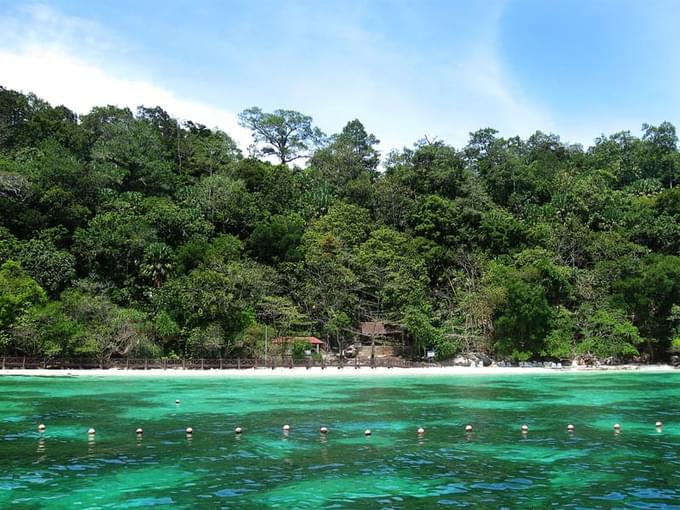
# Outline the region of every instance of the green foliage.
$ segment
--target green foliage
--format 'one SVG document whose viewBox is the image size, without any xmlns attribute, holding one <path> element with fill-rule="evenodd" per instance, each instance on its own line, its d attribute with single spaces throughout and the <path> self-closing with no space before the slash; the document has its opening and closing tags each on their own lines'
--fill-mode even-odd
<svg viewBox="0 0 680 510">
<path fill-rule="evenodd" d="M 157 240 L 157 235 L 152 226 L 140 217 L 141 200 L 138 194 L 126 195 L 111 205 L 111 209 L 97 214 L 90 222 L 86 228 L 76 230 L 74 238 L 73 252 L 83 264 L 86 270 L 120 286 L 129 282 L 133 274 L 137 273 L 138 267 L 143 259 L 146 247 Z"/>
<path fill-rule="evenodd" d="M 632 271 L 621 277 L 613 286 L 612 302 L 618 308 L 628 311 L 634 317 L 642 335 L 648 338 L 654 338 L 668 341 L 672 335 L 672 325 L 668 318 L 672 315 L 673 305 L 680 302 L 680 257 L 664 255 L 649 255 Z"/>
<path fill-rule="evenodd" d="M 254 263 L 230 262 L 217 269 L 198 268 L 187 274 L 168 280 L 154 295 L 153 300 L 158 309 L 165 311 L 168 315 L 181 329 L 186 351 L 194 355 L 218 354 L 223 347 L 227 346 L 255 321 L 252 309 L 272 292 L 271 269 Z"/>
<path fill-rule="evenodd" d="M 675 339 L 674 337 L 671 343 L 670 352 L 675 353 L 680 353 L 680 337 L 676 337 Z"/>
<path fill-rule="evenodd" d="M 264 325 L 258 323 L 252 322 L 241 331 L 230 343 L 226 355 L 232 357 L 250 358 L 264 356 L 265 350 L 265 335 L 266 329 Z"/>
<path fill-rule="evenodd" d="M 327 146 L 315 152 L 309 163 L 316 175 L 324 182 L 328 184 L 334 195 L 356 204 L 363 205 L 369 204 L 373 195 L 373 184 L 378 175 L 376 171 L 379 161 L 379 154 L 375 147 L 380 141 L 373 135 L 367 133 L 360 121 L 355 119 L 347 124 L 340 133 L 331 137 L 330 142 Z"/>
<path fill-rule="evenodd" d="M 573 313 L 565 308 L 561 308 L 553 319 L 550 332 L 546 338 L 545 343 L 544 350 L 541 354 L 546 357 L 551 358 L 567 360 L 572 359 L 576 351 L 576 336 L 577 324 L 575 319 Z"/>
<path fill-rule="evenodd" d="M 450 246 L 457 246 L 461 240 L 468 240 L 471 234 L 461 232 L 466 226 L 461 223 L 463 212 L 459 204 L 436 195 L 430 195 L 420 200 L 413 218 L 414 222 L 413 228 L 416 233 L 439 244 Z"/>
<path fill-rule="evenodd" d="M 171 248 L 163 243 L 156 242 L 150 244 L 145 248 L 144 253 L 143 260 L 140 266 L 140 274 L 152 282 L 155 288 L 160 288 L 161 284 L 170 276 L 174 265 L 173 262 L 174 256 Z"/>
<path fill-rule="evenodd" d="M 17 259 L 21 248 L 19 241 L 13 236 L 9 230 L 3 227 L 0 227 L 0 263 L 3 263 L 9 259 Z"/>
<path fill-rule="evenodd" d="M 293 359 L 300 360 L 304 359 L 305 355 L 305 351 L 310 350 L 310 344 L 303 340 L 298 339 L 293 342 L 291 350 L 291 354 Z"/>
<path fill-rule="evenodd" d="M 37 356 L 42 355 L 58 357 L 71 357 L 78 353 L 87 340 L 87 330 L 84 325 L 70 317 L 61 302 L 52 301 L 43 306 L 35 306 L 27 310 L 16 322 L 13 326 L 11 332 L 13 347 L 18 353 L 29 356 Z"/>
<path fill-rule="evenodd" d="M 523 279 L 541 286 L 550 304 L 557 305 L 569 300 L 572 291 L 571 286 L 571 278 L 572 272 L 569 268 L 556 264 L 551 254 L 542 249 L 527 249 L 514 256 L 516 267 L 522 271 Z"/>
<path fill-rule="evenodd" d="M 640 137 L 624 132 L 598 138 L 588 150 L 563 143 L 557 135 L 537 131 L 527 139 L 502 137 L 490 127 L 471 133 L 469 143 L 460 150 L 439 140 L 424 140 L 388 155 L 379 169 L 378 140 L 355 118 L 328 139 L 313 125 L 311 117 L 289 110 L 246 109 L 239 120 L 255 133 L 251 154 L 276 159 L 279 164 L 245 157 L 228 134 L 191 122 L 179 122 L 159 107 L 139 107 L 136 112 L 114 106 L 96 107 L 80 118 L 63 106 L 53 107 L 36 96 L 0 88 L 0 349 L 5 354 L 112 357 L 123 356 L 263 356 L 265 337 L 313 334 L 327 339 L 339 351 L 356 338 L 362 321 L 383 320 L 402 332 L 409 352 L 420 358 L 431 347 L 442 360 L 461 351 L 478 351 L 518 360 L 586 356 L 624 359 L 643 355 L 657 360 L 680 348 L 680 153 L 672 124 L 644 125 Z M 287 166 L 307 158 L 306 168 Z"/>
<path fill-rule="evenodd" d="M 176 133 L 173 139 L 168 141 L 178 149 L 180 170 L 196 177 L 223 172 L 241 158 L 241 152 L 235 141 L 226 134 L 220 131 L 212 131 L 202 126 L 190 122 L 186 125 L 189 129 L 189 133 Z M 183 159 L 179 149 L 183 149 L 184 155 Z"/>
<path fill-rule="evenodd" d="M 448 338 L 443 335 L 437 335 L 434 339 L 432 346 L 435 349 L 437 360 L 446 360 L 455 356 L 461 349 L 460 343 L 453 338 Z"/>
<path fill-rule="evenodd" d="M 360 207 L 342 202 L 337 202 L 330 208 L 326 214 L 314 220 L 312 224 L 308 227 L 307 232 L 311 238 L 330 234 L 341 244 L 340 248 L 342 251 L 349 252 L 358 246 L 361 242 L 365 241 L 372 226 L 369 211 Z"/>
<path fill-rule="evenodd" d="M 274 331 L 281 334 L 285 334 L 294 330 L 303 329 L 308 322 L 307 316 L 299 310 L 297 306 L 288 298 L 284 296 L 266 295 L 259 300 L 255 305 L 255 313 L 258 320 L 262 323 L 273 326 Z"/>
<path fill-rule="evenodd" d="M 213 234 L 214 228 L 212 224 L 205 219 L 198 208 L 183 207 L 167 198 L 151 197 L 145 199 L 141 204 L 141 210 L 143 221 L 152 227 L 162 241 L 171 246 L 175 246 L 191 240 L 209 239 Z"/>
<path fill-rule="evenodd" d="M 32 305 L 45 302 L 46 298 L 46 293 L 34 279 L 33 280 L 17 261 L 8 260 L 0 266 L 0 331 L 6 331 L 22 313 Z"/>
<path fill-rule="evenodd" d="M 140 350 L 144 351 L 144 346 L 149 343 L 149 326 L 146 315 L 142 311 L 118 306 L 110 301 L 102 286 L 85 283 L 76 288 L 70 289 L 62 293 L 61 299 L 63 303 L 65 312 L 72 320 L 78 322 L 85 329 L 84 338 L 73 351 L 76 355 L 93 356 L 105 361 L 112 357 L 127 356 Z"/>
<path fill-rule="evenodd" d="M 173 351 L 179 347 L 178 342 L 181 332 L 181 330 L 179 326 L 165 310 L 160 310 L 153 319 L 152 330 L 152 334 L 154 339 L 158 345 L 168 351 Z"/>
<path fill-rule="evenodd" d="M 411 238 L 390 228 L 382 227 L 372 232 L 367 241 L 358 247 L 355 259 L 367 298 L 365 306 L 372 310 L 374 314 L 389 316 L 402 315 L 408 306 L 426 302 L 429 280 L 424 262 L 419 256 L 415 244 Z"/>
<path fill-rule="evenodd" d="M 258 151 L 264 155 L 272 155 L 278 158 L 283 165 L 306 156 L 305 152 L 321 142 L 324 136 L 320 129 L 312 126 L 312 118 L 296 111 L 279 109 L 272 113 L 266 113 L 256 106 L 243 111 L 239 115 L 239 121 L 242 126 L 252 130 L 255 141 L 265 145 Z"/>
<path fill-rule="evenodd" d="M 255 259 L 261 262 L 272 264 L 285 261 L 292 262 L 300 259 L 298 249 L 304 230 L 304 220 L 297 213 L 286 216 L 276 215 L 257 223 L 248 240 L 249 251 Z"/>
<path fill-rule="evenodd" d="M 499 207 L 494 207 L 482 213 L 479 228 L 479 245 L 493 254 L 498 254 L 511 253 L 516 250 L 523 248 L 528 237 L 527 228 L 522 221 L 516 218 L 506 210 Z"/>
<path fill-rule="evenodd" d="M 135 118 L 129 110 L 123 110 L 112 107 L 94 108 L 92 112 L 83 118 L 83 126 L 88 129 L 93 142 L 91 154 L 95 162 L 109 168 L 116 174 L 121 176 L 123 185 L 128 189 L 153 195 L 170 193 L 176 185 L 177 177 L 172 164 L 168 159 L 167 148 L 163 143 L 162 135 L 158 128 L 140 118 Z"/>
<path fill-rule="evenodd" d="M 466 170 L 463 157 L 453 148 L 439 141 L 431 142 L 425 140 L 417 144 L 415 150 L 405 150 L 401 155 L 394 155 L 389 162 L 386 174 L 393 177 L 403 185 L 414 191 L 419 195 L 437 194 L 445 198 L 452 199 L 463 194 L 465 185 L 470 176 Z"/>
<path fill-rule="evenodd" d="M 21 249 L 20 259 L 23 267 L 34 277 L 39 284 L 51 294 L 55 295 L 69 285 L 75 277 L 75 258 L 69 251 L 57 249 L 53 244 L 38 238 L 34 238 L 24 243 Z"/>
<path fill-rule="evenodd" d="M 423 307 L 409 306 L 404 313 L 404 324 L 408 330 L 414 342 L 415 349 L 424 356 L 425 352 L 428 347 L 441 346 L 445 348 L 449 347 L 442 342 L 440 332 L 433 326 L 431 321 L 432 311 L 430 307 Z M 439 353 L 440 357 L 444 353 Z"/>
<path fill-rule="evenodd" d="M 599 357 L 614 357 L 629 358 L 639 354 L 638 347 L 643 341 L 637 329 L 625 316 L 620 310 L 598 310 L 586 319 L 586 323 L 583 329 L 584 339 L 577 345 L 576 352 L 581 355 L 593 355 Z"/>
<path fill-rule="evenodd" d="M 204 178 L 191 187 L 183 191 L 185 205 L 200 211 L 203 217 L 209 221 L 217 232 L 241 235 L 250 230 L 262 212 L 258 210 L 255 197 L 247 191 L 245 183 L 240 180 L 235 180 L 225 175 L 215 174 Z"/>
<path fill-rule="evenodd" d="M 220 352 L 224 345 L 224 332 L 222 328 L 219 324 L 212 323 L 204 327 L 197 327 L 190 330 L 187 340 L 185 354 L 189 357 L 198 358 L 209 357 L 213 357 Z"/>
<path fill-rule="evenodd" d="M 543 351 L 545 338 L 548 333 L 554 312 L 548 301 L 545 290 L 541 285 L 528 281 L 528 276 L 514 268 L 500 265 L 493 264 L 489 273 L 491 281 L 503 289 L 502 299 L 496 303 L 494 317 L 496 349 L 499 354 L 521 361 L 537 356 Z"/>
</svg>

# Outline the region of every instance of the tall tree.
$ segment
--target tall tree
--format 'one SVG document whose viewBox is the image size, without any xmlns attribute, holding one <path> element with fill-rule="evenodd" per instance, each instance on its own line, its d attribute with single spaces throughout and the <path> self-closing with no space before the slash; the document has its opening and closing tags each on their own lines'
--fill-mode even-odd
<svg viewBox="0 0 680 510">
<path fill-rule="evenodd" d="M 356 119 L 347 123 L 341 133 L 332 136 L 329 145 L 315 152 L 310 161 L 310 166 L 324 182 L 328 183 L 335 195 L 361 205 L 369 205 L 373 194 L 373 184 L 377 176 L 377 167 L 379 163 L 379 153 L 375 147 L 380 141 L 372 134 L 368 134 L 360 121 Z"/>
<path fill-rule="evenodd" d="M 642 138 L 644 145 L 643 173 L 648 177 L 658 178 L 664 185 L 672 188 L 680 176 L 680 155 L 677 150 L 678 139 L 675 127 L 668 122 L 663 122 L 658 126 L 652 126 L 644 123 L 642 127 L 644 133 Z"/>
<path fill-rule="evenodd" d="M 264 144 L 263 148 L 259 149 L 260 153 L 266 156 L 272 155 L 278 158 L 281 164 L 286 164 L 309 155 L 308 151 L 322 142 L 324 138 L 323 132 L 317 127 L 312 126 L 312 117 L 308 116 L 296 111 L 279 109 L 271 113 L 263 112 L 259 107 L 253 107 L 243 111 L 239 115 L 240 125 L 253 131 L 253 136 L 256 144 Z"/>
</svg>

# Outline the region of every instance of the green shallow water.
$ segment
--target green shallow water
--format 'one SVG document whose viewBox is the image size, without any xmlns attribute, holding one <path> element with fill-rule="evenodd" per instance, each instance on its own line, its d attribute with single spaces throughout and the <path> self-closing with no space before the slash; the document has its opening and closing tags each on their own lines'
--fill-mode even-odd
<svg viewBox="0 0 680 510">
<path fill-rule="evenodd" d="M 680 509 L 680 372 L 656 373 L 570 374 L 507 376 L 319 378 L 76 378 L 0 377 L 0 508 L 53 509 L 192 508 L 372 509 L 423 508 L 611 508 Z M 35 430 L 39 422 L 48 425 L 42 438 Z M 285 422 L 293 428 L 286 439 L 280 429 Z M 331 429 L 326 439 L 317 432 L 322 424 Z M 97 438 L 88 441 L 86 430 L 95 426 Z M 144 438 L 138 441 L 133 430 L 144 427 Z M 417 438 L 417 426 L 427 427 L 426 436 Z M 183 430 L 193 426 L 194 437 L 187 440 Z M 527 436 L 518 431 L 524 422 L 531 428 Z M 623 424 L 618 436 L 611 429 L 614 422 Z M 235 437 L 233 427 L 243 426 L 243 436 Z M 475 427 L 470 435 L 462 430 L 467 422 Z M 661 433 L 653 425 L 658 419 L 665 423 Z M 567 423 L 576 425 L 575 434 L 566 433 Z M 373 429 L 372 438 L 362 436 L 365 428 Z"/>
</svg>

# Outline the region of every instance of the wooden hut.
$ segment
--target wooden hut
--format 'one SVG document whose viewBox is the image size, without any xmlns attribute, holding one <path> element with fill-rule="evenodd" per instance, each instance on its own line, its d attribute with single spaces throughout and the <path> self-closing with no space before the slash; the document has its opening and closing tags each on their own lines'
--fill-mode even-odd
<svg viewBox="0 0 680 510">
<path fill-rule="evenodd" d="M 283 350 L 288 351 L 295 342 L 307 342 L 310 346 L 310 350 L 315 350 L 318 355 L 322 349 L 325 350 L 325 343 L 316 337 L 310 336 L 288 336 L 286 337 L 280 336 L 274 338 L 272 341 L 273 344 L 281 346 Z"/>
</svg>

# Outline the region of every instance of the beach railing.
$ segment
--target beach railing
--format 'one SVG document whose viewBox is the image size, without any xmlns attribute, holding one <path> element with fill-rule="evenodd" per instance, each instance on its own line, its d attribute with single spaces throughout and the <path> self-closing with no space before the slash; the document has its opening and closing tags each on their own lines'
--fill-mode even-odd
<svg viewBox="0 0 680 510">
<path fill-rule="evenodd" d="M 0 359 L 1 370 L 24 369 L 50 369 L 57 370 L 80 369 L 156 370 L 235 370 L 259 368 L 320 368 L 324 369 L 331 368 L 343 369 L 356 368 L 405 368 L 442 365 L 409 360 L 395 357 L 370 359 L 348 358 L 336 358 L 316 359 L 309 357 L 298 359 L 289 356 L 261 358 L 111 358 L 107 359 L 85 358 L 48 358 L 5 356 Z"/>
<path fill-rule="evenodd" d="M 0 359 L 1 370 L 24 369 L 50 369 L 57 370 L 80 369 L 157 370 L 227 370 L 292 368 L 351 369 L 380 368 L 417 368 L 454 366 L 454 361 L 433 362 L 413 360 L 396 357 L 356 358 L 343 358 L 339 357 L 317 358 L 308 357 L 297 359 L 290 356 L 237 358 L 113 358 L 106 359 L 86 358 L 48 358 L 5 356 Z M 553 368 L 563 368 L 561 363 L 532 364 L 532 365 Z"/>
</svg>

